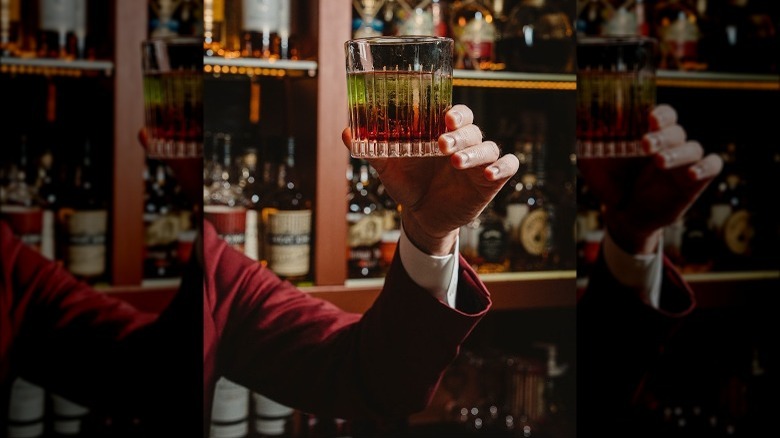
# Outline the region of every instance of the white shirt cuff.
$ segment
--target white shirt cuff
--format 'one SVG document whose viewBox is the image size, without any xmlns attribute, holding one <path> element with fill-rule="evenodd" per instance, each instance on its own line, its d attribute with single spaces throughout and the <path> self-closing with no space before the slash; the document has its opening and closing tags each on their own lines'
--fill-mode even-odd
<svg viewBox="0 0 780 438">
<path fill-rule="evenodd" d="M 622 284 L 639 291 L 641 299 L 657 310 L 660 306 L 660 301 L 663 261 L 663 239 L 659 240 L 658 248 L 655 254 L 644 254 L 640 255 L 630 254 L 621 249 L 612 239 L 607 229 L 603 242 L 605 262 L 613 276 Z"/>
<path fill-rule="evenodd" d="M 421 287 L 431 292 L 432 295 L 452 308 L 456 307 L 456 296 L 458 280 L 458 258 L 459 238 L 456 238 L 456 242 L 451 253 L 443 256 L 435 256 L 427 254 L 418 249 L 407 237 L 402 226 L 398 247 L 401 261 L 410 278 Z"/>
</svg>

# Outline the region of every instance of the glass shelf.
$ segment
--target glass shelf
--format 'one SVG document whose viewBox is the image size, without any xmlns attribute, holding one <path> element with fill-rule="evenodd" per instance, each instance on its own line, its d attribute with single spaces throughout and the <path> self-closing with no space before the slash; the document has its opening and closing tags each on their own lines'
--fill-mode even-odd
<svg viewBox="0 0 780 438">
<path fill-rule="evenodd" d="M 204 71 L 213 75 L 228 74 L 234 74 L 250 76 L 259 76 L 282 77 L 286 76 L 295 77 L 312 77 L 316 76 L 318 66 L 316 61 L 300 60 L 275 60 L 252 58 L 229 58 L 213 56 L 204 56 Z"/>
<path fill-rule="evenodd" d="M 114 66 L 113 62 L 102 60 L 72 60 L 41 58 L 0 57 L 0 74 L 42 75 L 47 76 L 58 76 L 79 77 L 86 74 L 102 73 L 107 76 L 113 75 Z"/>
</svg>

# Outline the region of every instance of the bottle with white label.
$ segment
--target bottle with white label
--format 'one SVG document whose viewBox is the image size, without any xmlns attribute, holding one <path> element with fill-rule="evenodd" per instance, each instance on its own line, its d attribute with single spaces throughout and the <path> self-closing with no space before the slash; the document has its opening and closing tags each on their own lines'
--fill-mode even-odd
<svg viewBox="0 0 780 438">
<path fill-rule="evenodd" d="M 311 201 L 302 189 L 295 160 L 295 137 L 288 137 L 286 143 L 286 155 L 277 172 L 277 186 L 269 200 L 270 205 L 263 210 L 265 241 L 264 251 L 270 268 L 279 276 L 293 282 L 299 283 L 308 280 L 310 265 L 312 212 Z"/>
<path fill-rule="evenodd" d="M 87 23 L 87 0 L 40 0 L 38 48 L 38 56 L 56 58 L 83 58 L 85 54 L 85 47 Z"/>
<path fill-rule="evenodd" d="M 209 438 L 239 438 L 248 437 L 250 432 L 249 421 L 250 392 L 247 388 L 223 377 L 217 381 L 213 399 L 210 431 Z"/>
<path fill-rule="evenodd" d="M 278 57 L 278 45 L 280 21 L 279 13 L 281 6 L 281 0 L 243 0 L 242 35 L 242 46 L 241 53 L 243 57 L 266 58 Z"/>
<path fill-rule="evenodd" d="M 382 237 L 385 230 L 385 217 L 381 201 L 376 197 L 370 187 L 369 164 L 362 160 L 352 159 L 353 175 L 352 183 L 347 196 L 347 212 L 348 236 L 347 261 L 349 278 L 368 278 L 382 276 L 382 254 L 381 247 Z"/>
</svg>

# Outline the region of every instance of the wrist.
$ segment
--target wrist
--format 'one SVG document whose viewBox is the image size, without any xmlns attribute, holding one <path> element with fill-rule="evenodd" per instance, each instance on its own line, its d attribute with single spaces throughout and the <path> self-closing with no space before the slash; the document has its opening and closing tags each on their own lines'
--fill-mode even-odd
<svg viewBox="0 0 780 438">
<path fill-rule="evenodd" d="M 626 253 L 634 255 L 640 255 L 655 254 L 660 243 L 663 231 L 662 229 L 648 230 L 633 229 L 625 225 L 626 221 L 619 221 L 606 219 L 606 225 L 607 231 L 615 244 Z"/>
<path fill-rule="evenodd" d="M 425 230 L 415 216 L 408 214 L 402 214 L 402 224 L 404 232 L 409 241 L 417 248 L 428 255 L 439 256 L 447 255 L 451 254 L 456 243 L 459 231 L 456 229 L 439 233 Z"/>
</svg>

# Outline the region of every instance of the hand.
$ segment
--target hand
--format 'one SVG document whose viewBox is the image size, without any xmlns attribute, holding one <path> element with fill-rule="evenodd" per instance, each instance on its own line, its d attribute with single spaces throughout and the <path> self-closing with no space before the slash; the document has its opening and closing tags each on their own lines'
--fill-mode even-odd
<svg viewBox="0 0 780 438">
<path fill-rule="evenodd" d="M 420 250 L 433 255 L 443 255 L 451 253 L 460 228 L 475 219 L 519 168 L 519 162 L 513 154 L 501 155 L 498 147 L 493 141 L 483 141 L 482 131 L 473 123 L 473 112 L 466 105 L 455 105 L 446 113 L 445 120 L 448 132 L 442 135 L 438 140 L 439 149 L 446 155 L 442 157 L 397 158 L 383 158 L 367 160 L 377 172 L 389 195 L 402 206 L 402 221 L 405 233 Z M 350 129 L 346 128 L 341 135 L 344 143 L 348 148 L 351 141 Z"/>
<path fill-rule="evenodd" d="M 578 166 L 583 180 L 602 204 L 605 225 L 614 241 L 625 251 L 635 254 L 649 254 L 656 250 L 663 228 L 680 219 L 723 168 L 722 158 L 715 154 L 704 155 L 704 150 L 698 142 L 687 140 L 686 132 L 677 123 L 677 113 L 671 106 L 663 104 L 655 107 L 650 116 L 650 131 L 643 139 L 643 149 L 650 156 L 637 159 L 591 158 L 578 160 Z"/>
</svg>

